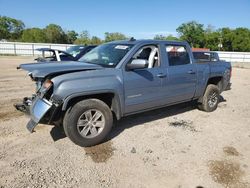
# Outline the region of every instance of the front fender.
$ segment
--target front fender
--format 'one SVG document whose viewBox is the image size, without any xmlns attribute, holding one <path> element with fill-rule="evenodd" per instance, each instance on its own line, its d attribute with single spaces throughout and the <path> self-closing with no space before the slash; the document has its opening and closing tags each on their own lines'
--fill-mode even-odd
<svg viewBox="0 0 250 188">
<path fill-rule="evenodd" d="M 66 111 L 69 105 L 70 101 L 76 98 L 89 98 L 97 96 L 99 96 L 107 94 L 112 94 L 115 96 L 112 98 L 111 105 L 111 109 L 116 115 L 117 119 L 119 119 L 122 117 L 123 111 L 122 105 L 122 101 L 119 95 L 119 94 L 115 93 L 117 92 L 113 90 L 100 90 L 96 91 L 75 93 L 68 96 L 64 99 L 62 106 L 62 111 Z"/>
</svg>

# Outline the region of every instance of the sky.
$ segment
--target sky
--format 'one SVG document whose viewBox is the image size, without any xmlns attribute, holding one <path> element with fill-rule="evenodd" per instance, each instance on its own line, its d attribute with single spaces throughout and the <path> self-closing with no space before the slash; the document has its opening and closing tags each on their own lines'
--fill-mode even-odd
<svg viewBox="0 0 250 188">
<path fill-rule="evenodd" d="M 32 0 L 0 0 L 0 15 L 5 16 L 12 17 L 23 21 L 27 27 L 38 27 L 42 28 L 51 23 L 59 24 L 65 30 L 73 30 L 80 32 L 87 29 L 92 36 L 97 36 L 104 39 L 104 32 L 121 32 L 128 36 L 134 37 L 138 39 L 142 39 L 153 38 L 155 34 L 171 35 L 177 36 L 176 28 L 183 23 L 194 20 L 206 26 L 211 24 L 216 29 L 223 27 L 228 27 L 232 28 L 241 27 L 245 27 L 250 28 L 250 0 L 211 0 L 207 1 L 197 0 L 149 0 L 44 0 L 40 1 Z"/>
</svg>

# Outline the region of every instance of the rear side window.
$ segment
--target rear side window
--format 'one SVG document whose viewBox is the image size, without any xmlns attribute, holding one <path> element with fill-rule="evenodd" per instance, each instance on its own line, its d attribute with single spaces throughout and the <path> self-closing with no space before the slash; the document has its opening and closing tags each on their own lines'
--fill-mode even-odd
<svg viewBox="0 0 250 188">
<path fill-rule="evenodd" d="M 185 47 L 186 46 L 174 45 L 167 45 L 166 47 L 166 51 L 168 56 L 169 66 L 176 66 L 181 65 L 190 64 L 190 60 L 189 55 Z"/>
</svg>

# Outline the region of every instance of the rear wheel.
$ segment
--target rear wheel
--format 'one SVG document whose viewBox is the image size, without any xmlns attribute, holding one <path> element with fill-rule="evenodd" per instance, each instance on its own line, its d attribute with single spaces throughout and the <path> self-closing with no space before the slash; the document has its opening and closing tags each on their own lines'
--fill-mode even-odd
<svg viewBox="0 0 250 188">
<path fill-rule="evenodd" d="M 202 96 L 202 100 L 200 104 L 198 104 L 198 108 L 201 110 L 208 112 L 212 112 L 212 111 L 216 110 L 219 102 L 219 96 L 220 92 L 218 86 L 211 84 L 209 85 L 208 85 L 205 92 L 203 98 Z"/>
<path fill-rule="evenodd" d="M 112 113 L 110 109 L 103 101 L 96 99 L 89 99 L 78 102 L 72 108 L 68 109 L 65 115 L 63 123 L 65 133 L 69 138 L 72 141 L 76 144 L 80 146 L 86 147 L 91 146 L 98 144 L 103 141 L 110 131 L 112 127 L 113 121 Z"/>
</svg>

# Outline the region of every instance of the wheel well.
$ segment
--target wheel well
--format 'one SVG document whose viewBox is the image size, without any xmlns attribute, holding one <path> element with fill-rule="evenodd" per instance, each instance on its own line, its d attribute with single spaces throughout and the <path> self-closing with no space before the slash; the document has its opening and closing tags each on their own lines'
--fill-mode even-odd
<svg viewBox="0 0 250 188">
<path fill-rule="evenodd" d="M 116 98 L 114 93 L 103 93 L 99 94 L 95 94 L 91 95 L 79 96 L 73 98 L 69 100 L 66 106 L 65 111 L 70 107 L 77 103 L 78 102 L 87 99 L 93 98 L 98 99 L 102 101 L 108 105 L 114 115 L 115 115 L 116 119 L 120 119 L 121 115 L 120 111 L 120 107 L 118 99 Z"/>
<path fill-rule="evenodd" d="M 206 86 L 202 96 L 198 99 L 199 104 L 202 100 L 204 94 L 208 85 L 211 84 L 218 86 L 220 92 L 221 94 L 222 88 L 222 77 L 220 76 L 216 77 L 209 78 L 209 79 Z"/>
<path fill-rule="evenodd" d="M 222 77 L 212 77 L 214 78 L 210 78 L 208 81 L 207 85 L 212 84 L 217 85 L 219 88 L 220 90 L 221 80 L 222 82 Z"/>
</svg>

